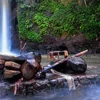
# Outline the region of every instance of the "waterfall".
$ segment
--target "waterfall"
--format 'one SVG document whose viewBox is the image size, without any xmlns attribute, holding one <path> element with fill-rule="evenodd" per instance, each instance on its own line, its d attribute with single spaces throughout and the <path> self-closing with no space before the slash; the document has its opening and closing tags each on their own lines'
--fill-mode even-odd
<svg viewBox="0 0 100 100">
<path fill-rule="evenodd" d="M 10 20 L 11 22 L 10 17 L 10 5 L 9 0 L 0 0 L 0 4 L 2 4 L 0 6 L 2 7 L 1 10 L 1 15 L 0 13 L 1 17 L 1 23 L 2 21 L 1 26 L 0 30 L 1 29 L 0 43 L 1 44 L 0 47 L 0 52 L 3 54 L 9 54 L 10 53 L 11 41 L 11 28 L 10 30 L 11 27 Z"/>
</svg>

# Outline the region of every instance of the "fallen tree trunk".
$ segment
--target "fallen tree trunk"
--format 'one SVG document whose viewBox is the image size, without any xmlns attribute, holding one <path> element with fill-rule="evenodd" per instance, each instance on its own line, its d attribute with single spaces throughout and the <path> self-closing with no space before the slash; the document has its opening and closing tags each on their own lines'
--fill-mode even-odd
<svg viewBox="0 0 100 100">
<path fill-rule="evenodd" d="M 18 69 L 18 71 L 21 67 L 21 65 L 17 63 L 10 61 L 6 61 L 4 66 L 9 69 Z"/>
<path fill-rule="evenodd" d="M 23 79 L 25 80 L 29 80 L 33 78 L 36 74 L 38 72 L 41 70 L 42 70 L 42 68 L 40 64 L 41 62 L 41 55 L 37 53 L 36 52 L 33 56 L 33 52 L 29 52 L 31 53 L 28 53 L 24 55 L 16 57 L 12 56 L 0 55 L 0 58 L 4 60 L 2 60 L 1 59 L 2 64 L 4 67 L 4 78 L 13 78 L 15 75 L 17 77 L 18 74 L 21 74 L 21 77 L 25 78 Z M 4 64 L 3 62 L 4 61 Z"/>
<path fill-rule="evenodd" d="M 63 63 L 69 59 L 69 58 L 82 56 L 83 55 L 88 52 L 88 50 L 84 50 L 86 51 L 83 51 L 72 56 L 59 61 L 58 61 L 55 63 L 51 65 L 47 66 L 47 68 L 41 71 L 41 73 L 45 72 L 53 68 L 58 65 Z"/>
<path fill-rule="evenodd" d="M 3 69 L 4 67 L 5 60 L 4 62 L 4 60 L 0 60 L 0 69 Z"/>
<path fill-rule="evenodd" d="M 4 55 L 0 54 L 0 59 L 7 60 L 12 60 L 10 61 L 17 60 L 26 60 L 21 57 L 19 57 L 8 55 Z"/>
<path fill-rule="evenodd" d="M 36 68 L 28 63 L 29 62 L 26 62 L 22 65 L 21 72 L 24 79 L 25 80 L 29 80 L 33 78 L 36 72 Z"/>
<path fill-rule="evenodd" d="M 12 78 L 17 75 L 21 74 L 21 72 L 19 71 L 17 71 L 5 69 L 4 72 L 4 79 L 7 79 Z"/>
<path fill-rule="evenodd" d="M 0 59 L 6 61 L 10 61 L 15 62 L 21 64 L 23 64 L 24 63 L 26 59 L 25 58 L 20 56 L 21 57 L 17 57 L 8 55 L 0 55 Z"/>
<path fill-rule="evenodd" d="M 19 77 L 20 75 L 21 77 L 21 71 L 20 70 L 21 66 L 26 60 L 22 58 L 24 57 L 18 57 L 7 55 L 0 55 L 0 68 L 1 70 L 0 71 L 2 71 L 1 77 L 3 74 L 5 80 L 6 78 L 8 80 L 9 79 L 10 81 L 15 80 L 16 82 Z"/>
<path fill-rule="evenodd" d="M 21 70 L 22 75 L 24 79 L 25 80 L 29 80 L 33 78 L 33 76 L 34 78 L 38 71 L 39 72 L 41 68 L 41 67 L 40 63 L 39 65 L 33 58 L 32 65 L 31 63 L 27 61 L 22 65 Z"/>
</svg>

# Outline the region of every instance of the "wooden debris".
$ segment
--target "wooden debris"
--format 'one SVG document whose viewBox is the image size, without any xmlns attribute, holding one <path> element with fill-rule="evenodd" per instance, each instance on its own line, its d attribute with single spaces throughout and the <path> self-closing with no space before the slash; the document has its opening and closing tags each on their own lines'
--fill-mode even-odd
<svg viewBox="0 0 100 100">
<path fill-rule="evenodd" d="M 5 79 L 12 78 L 15 76 L 19 74 L 21 74 L 21 72 L 19 71 L 17 71 L 5 69 L 4 72 L 4 77 Z"/>
<path fill-rule="evenodd" d="M 22 51 L 23 51 L 26 45 L 26 44 L 25 42 L 23 46 L 22 41 L 20 41 L 20 55 L 22 55 Z"/>
<path fill-rule="evenodd" d="M 0 59 L 0 69 L 3 69 L 4 67 L 4 65 L 5 61 Z"/>
<path fill-rule="evenodd" d="M 25 80 L 29 80 L 32 79 L 36 72 L 36 67 L 32 65 L 28 62 L 26 61 L 22 66 L 21 71 L 22 75 Z"/>
<path fill-rule="evenodd" d="M 88 51 L 89 50 L 85 50 L 81 52 L 74 55 L 70 57 L 68 57 L 64 59 L 60 60 L 55 63 L 51 65 L 48 65 L 46 69 L 42 70 L 41 73 L 45 72 L 53 68 L 58 65 L 63 63 L 69 59 L 70 58 L 75 57 L 79 57 L 87 53 Z"/>
<path fill-rule="evenodd" d="M 4 64 L 5 61 L 0 59 L 0 64 Z"/>
<path fill-rule="evenodd" d="M 21 65 L 17 63 L 10 61 L 6 61 L 5 64 L 6 69 L 7 68 L 16 69 L 20 69 L 21 67 Z"/>
<path fill-rule="evenodd" d="M 1 55 L 0 53 L 0 60 L 11 61 L 22 60 L 26 60 L 21 57 L 12 56 L 8 55 Z"/>
<path fill-rule="evenodd" d="M 37 71 L 38 72 L 42 70 L 42 68 L 40 64 L 41 60 L 40 54 L 38 57 L 38 54 L 35 58 L 35 59 L 28 60 L 22 65 L 21 70 L 22 75 L 25 80 L 29 80 L 33 78 L 33 77 L 37 77 L 36 73 L 37 75 Z"/>
<path fill-rule="evenodd" d="M 51 61 L 55 60 L 55 55 L 58 60 L 59 60 L 59 56 L 62 55 L 64 55 L 64 58 L 67 58 L 68 56 L 68 51 L 66 50 L 62 51 L 53 51 L 49 52 L 50 58 Z"/>
</svg>

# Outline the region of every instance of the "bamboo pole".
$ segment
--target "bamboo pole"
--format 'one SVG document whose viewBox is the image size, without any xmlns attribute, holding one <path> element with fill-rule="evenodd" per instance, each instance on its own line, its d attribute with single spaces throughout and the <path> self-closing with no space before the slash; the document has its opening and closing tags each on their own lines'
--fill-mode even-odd
<svg viewBox="0 0 100 100">
<path fill-rule="evenodd" d="M 51 69 L 57 65 L 66 61 L 70 58 L 73 57 L 78 57 L 83 55 L 88 52 L 88 50 L 84 50 L 86 51 L 83 51 L 72 56 L 64 59 L 57 62 L 52 65 L 48 65 L 46 69 L 42 70 L 41 73 L 46 72 L 46 71 Z"/>
</svg>

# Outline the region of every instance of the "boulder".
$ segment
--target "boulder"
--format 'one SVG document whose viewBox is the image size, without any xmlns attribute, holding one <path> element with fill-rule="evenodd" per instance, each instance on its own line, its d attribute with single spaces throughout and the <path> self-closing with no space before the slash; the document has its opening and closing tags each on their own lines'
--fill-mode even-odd
<svg viewBox="0 0 100 100">
<path fill-rule="evenodd" d="M 63 73 L 84 73 L 87 69 L 87 65 L 84 59 L 80 57 L 72 57 L 67 60 L 61 63 L 60 63 L 54 67 L 55 70 Z"/>
<path fill-rule="evenodd" d="M 80 57 L 73 57 L 67 60 L 67 65 L 68 69 L 72 71 L 72 73 L 84 73 L 87 69 L 87 65 L 84 59 Z"/>
</svg>

